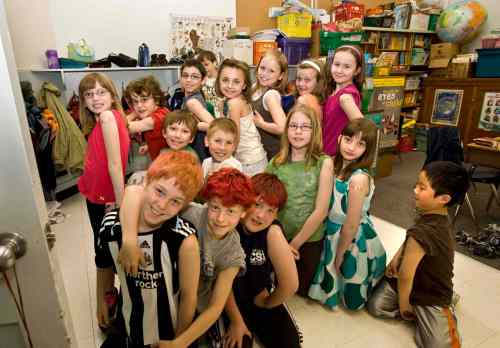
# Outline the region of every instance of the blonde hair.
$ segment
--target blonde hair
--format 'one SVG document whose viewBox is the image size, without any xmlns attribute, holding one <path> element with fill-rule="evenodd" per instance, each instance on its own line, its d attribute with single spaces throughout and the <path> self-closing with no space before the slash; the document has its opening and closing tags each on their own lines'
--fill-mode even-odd
<svg viewBox="0 0 500 348">
<path fill-rule="evenodd" d="M 316 85 L 311 94 L 317 97 L 318 101 L 320 104 L 324 101 L 325 95 L 324 96 L 325 87 L 324 64 L 319 60 L 308 59 L 303 61 L 298 65 L 297 70 L 304 69 L 302 70 L 309 69 L 316 71 Z M 298 92 L 296 92 L 296 96 L 298 96 Z M 319 68 L 319 70 L 315 68 Z"/>
<path fill-rule="evenodd" d="M 210 139 L 216 131 L 221 131 L 229 134 L 234 135 L 236 141 L 238 137 L 238 128 L 236 124 L 233 119 L 227 118 L 215 118 L 210 124 L 207 130 L 207 132 L 206 136 Z"/>
<path fill-rule="evenodd" d="M 261 57 L 257 66 L 255 70 L 256 75 L 257 75 L 262 61 L 265 57 L 270 56 L 274 58 L 278 64 L 280 68 L 282 76 L 282 79 L 277 81 L 275 85 L 270 87 L 277 90 L 280 94 L 284 94 L 286 92 L 286 88 L 288 84 L 288 62 L 286 57 L 280 50 L 276 49 L 270 49 Z M 252 94 L 263 87 L 260 84 L 257 77 L 254 89 L 253 88 Z"/>
<path fill-rule="evenodd" d="M 89 73 L 81 80 L 79 85 L 80 113 L 80 118 L 83 134 L 86 135 L 90 134 L 96 124 L 95 114 L 93 113 L 87 108 L 84 95 L 86 91 L 95 88 L 96 84 L 98 83 L 111 94 L 112 102 L 111 108 L 119 111 L 126 125 L 128 120 L 126 120 L 118 93 L 114 84 L 109 77 L 101 73 Z"/>
<path fill-rule="evenodd" d="M 305 158 L 306 167 L 309 167 L 315 164 L 323 153 L 322 132 L 319 118 L 313 108 L 302 104 L 298 104 L 291 109 L 287 117 L 284 131 L 281 137 L 281 148 L 273 161 L 274 166 L 279 166 L 287 163 L 290 157 L 291 151 L 290 147 L 291 147 L 288 137 L 288 130 L 291 118 L 296 113 L 302 113 L 310 120 L 312 129 L 311 130 L 311 140 L 308 146 Z"/>
</svg>

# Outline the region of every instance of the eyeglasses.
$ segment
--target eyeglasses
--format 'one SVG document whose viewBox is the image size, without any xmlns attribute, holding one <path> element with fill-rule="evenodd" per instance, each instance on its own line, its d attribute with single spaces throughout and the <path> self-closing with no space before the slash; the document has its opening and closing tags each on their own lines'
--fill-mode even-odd
<svg viewBox="0 0 500 348">
<path fill-rule="evenodd" d="M 186 80 L 189 79 L 196 81 L 196 80 L 200 80 L 202 77 L 200 75 L 194 74 L 192 75 L 183 73 L 182 75 L 181 73 L 181 78 Z"/>
<path fill-rule="evenodd" d="M 87 91 L 83 93 L 84 98 L 89 99 L 93 98 L 95 96 L 102 97 L 108 94 L 110 92 L 106 89 L 97 89 L 99 90 L 91 91 Z"/>
<path fill-rule="evenodd" d="M 289 129 L 291 129 L 295 131 L 299 129 L 305 132 L 308 132 L 312 130 L 312 125 L 310 124 L 306 124 L 290 123 L 289 125 Z"/>
</svg>

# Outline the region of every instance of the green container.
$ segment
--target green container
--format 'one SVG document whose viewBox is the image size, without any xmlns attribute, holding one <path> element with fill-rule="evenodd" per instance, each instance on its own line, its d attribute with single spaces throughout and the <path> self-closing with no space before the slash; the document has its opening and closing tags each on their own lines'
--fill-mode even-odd
<svg viewBox="0 0 500 348">
<path fill-rule="evenodd" d="M 334 50 L 343 45 L 360 45 L 363 39 L 363 32 L 334 32 L 320 31 L 320 55 L 328 55 L 328 50 Z"/>
<path fill-rule="evenodd" d="M 436 31 L 437 23 L 439 19 L 440 15 L 441 14 L 430 14 L 428 28 L 429 31 Z"/>
</svg>

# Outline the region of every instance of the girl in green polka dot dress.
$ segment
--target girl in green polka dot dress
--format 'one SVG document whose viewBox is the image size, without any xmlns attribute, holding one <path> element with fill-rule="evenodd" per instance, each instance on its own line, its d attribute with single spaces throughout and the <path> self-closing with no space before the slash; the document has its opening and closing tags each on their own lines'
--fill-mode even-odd
<svg viewBox="0 0 500 348">
<path fill-rule="evenodd" d="M 327 222 L 327 227 L 322 255 L 309 291 L 309 296 L 321 302 L 331 308 L 336 308 L 341 301 L 348 309 L 355 310 L 363 308 L 376 284 L 384 274 L 386 262 L 386 255 L 385 250 L 374 229 L 373 224 L 368 213 L 374 190 L 374 183 L 369 171 L 372 166 L 376 153 L 377 130 L 375 124 L 368 119 L 360 118 L 351 121 L 342 132 L 339 142 L 339 151 L 334 161 L 335 182 Z"/>
</svg>

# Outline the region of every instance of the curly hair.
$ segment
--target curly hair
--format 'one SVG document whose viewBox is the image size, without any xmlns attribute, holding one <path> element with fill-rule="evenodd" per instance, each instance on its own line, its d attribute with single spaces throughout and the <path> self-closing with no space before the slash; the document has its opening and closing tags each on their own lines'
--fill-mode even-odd
<svg viewBox="0 0 500 348">
<path fill-rule="evenodd" d="M 251 179 L 247 176 L 238 170 L 233 168 L 223 168 L 210 175 L 207 179 L 206 183 L 201 192 L 201 196 L 204 200 L 208 201 L 214 198 L 219 198 L 224 206 L 228 207 L 236 205 L 240 205 L 247 209 L 251 207 L 255 202 L 256 198 Z"/>
<path fill-rule="evenodd" d="M 127 101 L 132 106 L 132 95 L 135 94 L 139 96 L 147 97 L 151 96 L 154 98 L 156 105 L 161 105 L 164 95 L 162 91 L 159 82 L 154 76 L 150 75 L 149 76 L 131 81 L 127 86 L 124 94 Z"/>
</svg>

